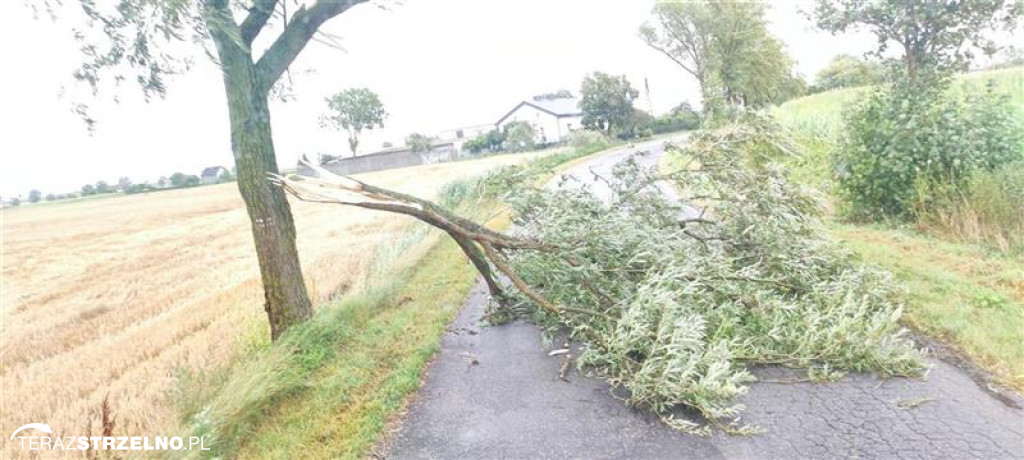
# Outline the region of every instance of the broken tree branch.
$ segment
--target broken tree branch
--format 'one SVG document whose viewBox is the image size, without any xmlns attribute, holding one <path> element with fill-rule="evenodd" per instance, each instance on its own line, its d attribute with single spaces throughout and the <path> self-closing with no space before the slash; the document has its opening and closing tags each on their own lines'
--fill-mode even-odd
<svg viewBox="0 0 1024 460">
<path fill-rule="evenodd" d="M 555 304 L 527 284 L 510 266 L 501 250 L 529 250 L 551 252 L 560 248 L 553 245 L 508 235 L 492 230 L 454 213 L 430 201 L 392 190 L 371 185 L 349 177 L 335 174 L 319 166 L 303 160 L 302 164 L 313 170 L 318 177 L 289 178 L 275 174 L 270 174 L 270 180 L 298 199 L 310 202 L 338 204 L 407 215 L 446 232 L 458 245 L 484 279 L 492 296 L 499 302 L 504 303 L 507 299 L 492 267 L 509 279 L 514 287 L 538 306 L 554 314 L 567 312 L 595 316 L 614 322 L 615 318 L 603 312 Z M 617 303 L 609 296 L 601 292 L 592 281 L 584 278 L 582 284 L 610 307 Z M 568 264 L 574 264 L 569 258 L 563 258 Z"/>
</svg>

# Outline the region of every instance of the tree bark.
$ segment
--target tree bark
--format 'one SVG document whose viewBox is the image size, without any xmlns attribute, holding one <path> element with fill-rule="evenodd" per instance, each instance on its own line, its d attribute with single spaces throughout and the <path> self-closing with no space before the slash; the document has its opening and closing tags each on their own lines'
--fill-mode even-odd
<svg viewBox="0 0 1024 460">
<path fill-rule="evenodd" d="M 504 292 L 498 283 L 492 270 L 483 252 L 475 245 L 473 241 L 466 238 L 452 230 L 445 230 L 449 235 L 460 247 L 484 279 L 488 287 L 490 295 L 500 302 L 505 298 Z"/>
<path fill-rule="evenodd" d="M 267 180 L 269 174 L 278 172 L 271 131 L 268 92 L 271 82 L 263 81 L 252 60 L 249 49 L 243 46 L 225 32 L 212 32 L 220 60 L 228 103 L 231 134 L 232 149 L 237 170 L 237 184 L 249 215 L 265 296 L 265 307 L 270 325 L 272 339 L 276 340 L 291 326 L 312 318 L 312 306 L 304 282 L 296 246 L 296 231 L 286 194 Z"/>
<path fill-rule="evenodd" d="M 348 142 L 353 157 L 357 156 L 357 152 L 358 140 L 357 135 L 353 133 L 349 135 Z"/>
</svg>

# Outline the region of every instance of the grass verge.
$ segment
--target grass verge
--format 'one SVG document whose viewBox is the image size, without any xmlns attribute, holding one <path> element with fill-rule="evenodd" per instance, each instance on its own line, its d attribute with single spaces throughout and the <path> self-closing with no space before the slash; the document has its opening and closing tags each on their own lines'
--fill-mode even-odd
<svg viewBox="0 0 1024 460">
<path fill-rule="evenodd" d="M 904 323 L 921 332 L 955 346 L 979 365 L 992 372 L 999 382 L 1019 390 L 1024 389 L 1024 260 L 999 254 L 983 247 L 949 242 L 925 236 L 910 230 L 877 226 L 861 226 L 832 223 L 829 232 L 867 260 L 891 270 L 903 283 L 909 295 L 908 305 L 903 316 Z"/>
<path fill-rule="evenodd" d="M 360 292 L 320 308 L 312 321 L 291 330 L 273 346 L 257 339 L 241 340 L 237 359 L 229 367 L 182 379 L 175 398 L 190 436 L 204 436 L 209 451 L 183 453 L 188 456 L 248 458 L 363 458 L 389 422 L 404 406 L 407 396 L 419 387 L 424 368 L 437 349 L 439 339 L 460 308 L 477 274 L 455 243 L 417 223 L 404 240 L 381 248 L 371 275 Z M 508 218 L 498 201 L 482 198 L 479 179 L 451 183 L 442 194 L 441 204 L 495 228 L 506 227 Z M 540 179 L 569 161 L 594 153 L 596 147 L 556 152 L 533 161 L 526 170 Z M 256 327 L 252 337 L 264 337 Z"/>
<path fill-rule="evenodd" d="M 467 263 L 456 245 L 446 239 L 432 247 L 423 257 L 419 268 L 402 277 L 401 287 L 386 290 L 380 295 L 347 300 L 342 310 L 350 312 L 332 325 L 332 329 L 344 332 L 332 345 L 334 356 L 317 366 L 303 382 L 303 390 L 283 400 L 265 412 L 246 435 L 246 442 L 239 446 L 237 457 L 245 458 L 359 458 L 372 446 L 390 418 L 403 407 L 405 397 L 419 386 L 423 369 L 437 349 L 438 339 L 459 309 L 466 293 L 475 279 L 475 272 Z"/>
</svg>

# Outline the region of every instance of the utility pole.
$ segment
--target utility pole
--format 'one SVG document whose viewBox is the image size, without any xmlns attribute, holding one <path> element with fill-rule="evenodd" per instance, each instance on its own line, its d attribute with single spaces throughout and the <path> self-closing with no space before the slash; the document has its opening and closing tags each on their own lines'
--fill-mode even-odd
<svg viewBox="0 0 1024 460">
<path fill-rule="evenodd" d="M 648 112 L 651 116 L 655 116 L 653 109 L 653 105 L 650 92 L 649 83 L 646 75 L 644 79 L 645 95 L 647 100 L 648 106 L 649 111 Z"/>
</svg>

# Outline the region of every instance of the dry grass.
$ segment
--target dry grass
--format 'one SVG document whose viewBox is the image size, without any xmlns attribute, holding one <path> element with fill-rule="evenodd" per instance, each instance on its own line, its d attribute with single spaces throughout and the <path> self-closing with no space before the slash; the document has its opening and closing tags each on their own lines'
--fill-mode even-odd
<svg viewBox="0 0 1024 460">
<path fill-rule="evenodd" d="M 214 367 L 232 356 L 238 345 L 265 330 L 251 331 L 251 324 L 263 324 L 262 292 L 245 209 L 233 183 L 215 186 L 3 211 L 2 320 L 0 432 L 8 433 L 27 422 L 49 423 L 56 436 L 84 434 L 87 415 L 98 408 L 107 394 L 118 420 L 118 435 L 171 435 L 177 422 L 175 409 L 168 404 L 167 394 L 180 370 Z M 410 221 L 404 217 L 293 201 L 300 255 L 315 304 L 362 284 L 371 249 L 402 234 Z M 527 154 L 403 169 L 364 175 L 366 181 L 421 196 L 433 197 L 444 183 L 537 156 Z"/>
</svg>

